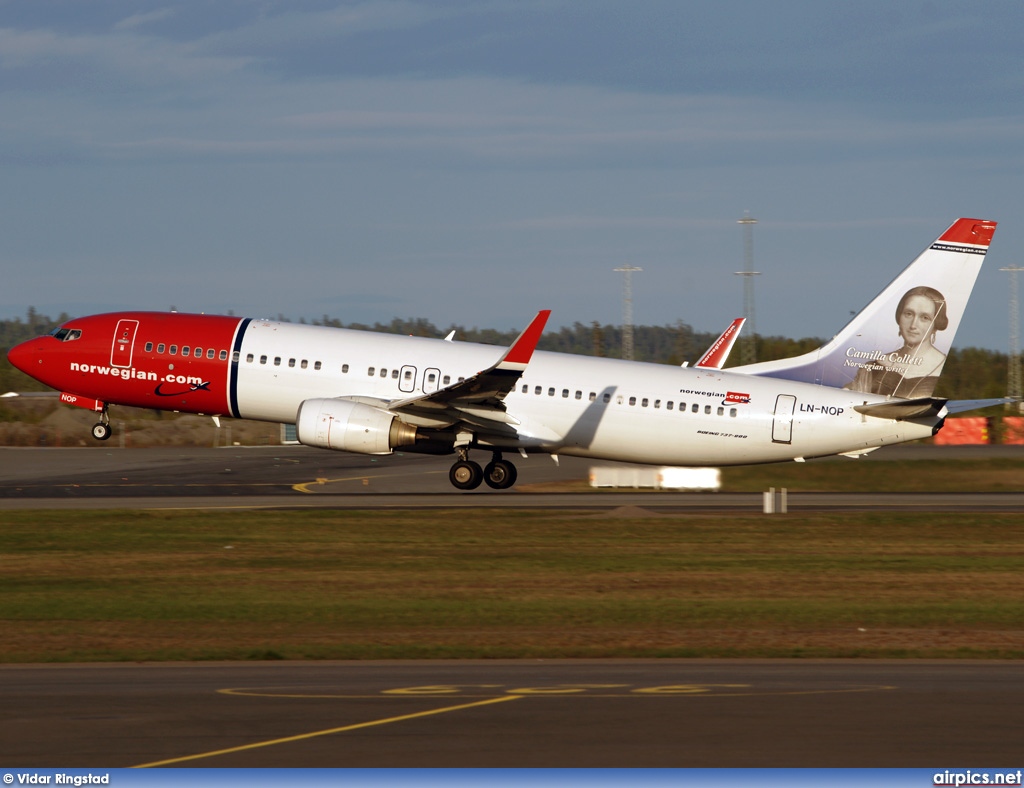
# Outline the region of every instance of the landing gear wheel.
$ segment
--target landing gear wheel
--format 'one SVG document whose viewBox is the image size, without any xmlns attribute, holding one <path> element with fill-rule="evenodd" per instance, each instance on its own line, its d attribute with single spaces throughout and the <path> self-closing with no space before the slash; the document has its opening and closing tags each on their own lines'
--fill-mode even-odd
<svg viewBox="0 0 1024 788">
<path fill-rule="evenodd" d="M 484 469 L 484 481 L 491 487 L 495 489 L 507 489 L 514 485 L 517 478 L 517 471 L 514 465 L 510 462 L 503 460 L 495 460 L 488 464 Z"/>
<path fill-rule="evenodd" d="M 112 430 L 109 424 L 101 422 L 99 422 L 92 427 L 92 435 L 96 440 L 105 441 L 111 436 Z"/>
<path fill-rule="evenodd" d="M 460 460 L 451 467 L 449 474 L 449 478 L 452 485 L 461 490 L 471 490 L 477 488 L 483 480 L 484 475 L 480 465 L 475 462 L 467 460 Z"/>
</svg>

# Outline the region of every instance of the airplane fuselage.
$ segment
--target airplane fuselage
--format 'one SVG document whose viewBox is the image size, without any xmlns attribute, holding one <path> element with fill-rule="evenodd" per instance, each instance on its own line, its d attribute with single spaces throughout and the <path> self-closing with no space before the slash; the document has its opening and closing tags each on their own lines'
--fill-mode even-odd
<svg viewBox="0 0 1024 788">
<path fill-rule="evenodd" d="M 386 411 L 388 403 L 443 389 L 493 366 L 503 350 L 493 346 L 245 318 L 172 313 L 124 312 L 77 319 L 64 324 L 62 336 L 39 337 L 12 350 L 11 361 L 32 376 L 69 395 L 105 403 L 295 424 L 300 405 L 310 400 L 349 399 Z M 689 368 L 537 351 L 504 400 L 506 423 L 472 439 L 472 446 L 495 450 L 522 450 L 663 465 L 727 465 L 774 462 L 852 452 L 930 436 L 942 421 L 935 417 L 900 421 L 863 416 L 853 406 L 885 401 L 884 397 L 811 384 L 705 368 Z M 423 414 L 400 416 L 403 421 L 453 440 L 461 428 Z M 470 427 L 476 414 L 467 406 L 464 415 Z M 432 450 L 445 452 L 447 443 L 432 443 Z"/>
</svg>

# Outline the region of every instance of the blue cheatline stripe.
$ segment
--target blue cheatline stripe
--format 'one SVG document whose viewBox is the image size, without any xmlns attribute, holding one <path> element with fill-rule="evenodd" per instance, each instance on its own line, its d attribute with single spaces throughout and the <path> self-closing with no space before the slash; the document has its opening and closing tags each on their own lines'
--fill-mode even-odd
<svg viewBox="0 0 1024 788">
<path fill-rule="evenodd" d="M 242 343 L 245 331 L 252 318 L 245 318 L 240 323 L 236 331 L 229 370 L 229 404 L 232 416 L 236 418 L 241 418 L 238 406 L 238 370 Z"/>
</svg>

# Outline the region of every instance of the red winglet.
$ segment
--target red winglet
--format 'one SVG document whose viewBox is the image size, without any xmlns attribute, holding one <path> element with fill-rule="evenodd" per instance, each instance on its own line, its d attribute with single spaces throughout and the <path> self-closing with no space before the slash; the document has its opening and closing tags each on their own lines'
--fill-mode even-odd
<svg viewBox="0 0 1024 788">
<path fill-rule="evenodd" d="M 542 334 L 547 321 L 552 310 L 541 310 L 529 325 L 513 343 L 498 366 L 503 367 L 511 364 L 526 366 L 529 362 Z"/>
<path fill-rule="evenodd" d="M 701 359 L 697 362 L 696 367 L 720 369 L 726 360 L 737 338 L 740 329 L 744 323 L 746 318 L 736 318 L 712 345 Z"/>
<path fill-rule="evenodd" d="M 989 246 L 997 224 L 996 222 L 969 218 L 960 218 L 938 239 L 944 242 L 967 244 L 982 246 Z"/>
</svg>

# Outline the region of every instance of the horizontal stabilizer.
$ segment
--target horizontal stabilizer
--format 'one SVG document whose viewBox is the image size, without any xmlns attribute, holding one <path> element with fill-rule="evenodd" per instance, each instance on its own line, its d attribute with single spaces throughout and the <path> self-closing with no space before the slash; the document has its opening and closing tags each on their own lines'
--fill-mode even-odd
<svg viewBox="0 0 1024 788">
<path fill-rule="evenodd" d="M 855 411 L 869 416 L 899 421 L 930 416 L 937 416 L 947 404 L 946 399 L 926 397 L 913 399 L 899 400 L 853 406 Z"/>
<path fill-rule="evenodd" d="M 947 409 L 950 414 L 982 409 L 999 405 L 1004 405 L 1018 403 L 1021 401 L 1011 397 L 991 399 L 963 400 L 951 400 L 946 403 Z"/>
</svg>

